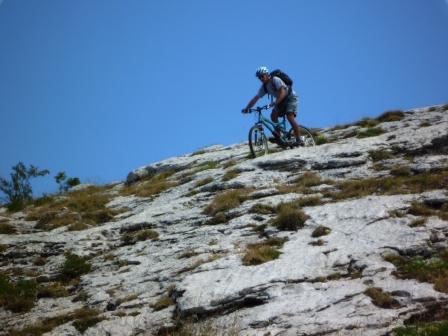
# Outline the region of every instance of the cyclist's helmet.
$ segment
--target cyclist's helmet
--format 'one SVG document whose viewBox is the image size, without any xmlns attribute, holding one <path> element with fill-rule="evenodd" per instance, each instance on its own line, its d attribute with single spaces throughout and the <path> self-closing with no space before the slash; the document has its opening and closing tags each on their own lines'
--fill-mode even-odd
<svg viewBox="0 0 448 336">
<path fill-rule="evenodd" d="M 268 74 L 270 73 L 267 67 L 263 66 L 259 67 L 256 71 L 256 74 L 255 74 L 258 79 L 261 75 Z"/>
</svg>

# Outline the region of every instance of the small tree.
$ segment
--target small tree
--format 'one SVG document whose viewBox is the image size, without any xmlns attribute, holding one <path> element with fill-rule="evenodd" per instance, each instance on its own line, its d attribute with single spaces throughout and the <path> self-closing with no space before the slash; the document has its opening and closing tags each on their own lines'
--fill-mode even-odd
<svg viewBox="0 0 448 336">
<path fill-rule="evenodd" d="M 12 167 L 12 172 L 10 173 L 11 179 L 10 181 L 0 177 L 0 189 L 7 197 L 8 205 L 8 209 L 17 211 L 23 209 L 27 202 L 32 201 L 32 188 L 29 180 L 34 177 L 44 176 L 50 173 L 48 170 L 40 170 L 36 167 L 32 165 L 28 168 L 20 161 L 18 164 Z"/>
<path fill-rule="evenodd" d="M 54 177 L 56 181 L 59 185 L 59 188 L 60 192 L 64 192 L 73 187 L 80 184 L 80 179 L 76 177 L 74 178 L 67 178 L 66 173 L 62 171 L 61 171 Z"/>
</svg>

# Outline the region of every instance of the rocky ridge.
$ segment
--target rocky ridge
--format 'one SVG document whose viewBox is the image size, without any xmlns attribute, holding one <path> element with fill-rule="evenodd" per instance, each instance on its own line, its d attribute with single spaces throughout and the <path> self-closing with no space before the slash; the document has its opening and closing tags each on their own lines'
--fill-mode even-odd
<svg viewBox="0 0 448 336">
<path fill-rule="evenodd" d="M 448 105 L 397 112 L 348 126 L 321 130 L 320 134 L 329 142 L 315 147 L 279 151 L 262 157 L 249 159 L 247 144 L 208 147 L 198 152 L 158 162 L 131 172 L 125 182 L 106 186 L 102 192 L 109 195 L 108 210 L 122 209 L 99 225 L 89 225 L 81 230 L 69 230 L 65 224 L 48 231 L 38 226 L 39 220 L 30 220 L 27 210 L 12 214 L 0 209 L 0 221 L 14 227 L 15 233 L 0 234 L 0 272 L 14 281 L 33 278 L 42 286 L 58 282 L 66 291 L 65 296 L 40 296 L 29 310 L 17 312 L 0 307 L 0 335 L 17 334 L 27 326 L 49 323 L 62 315 L 69 316 L 84 307 L 95 311 L 96 321 L 84 329 L 77 328 L 73 321 L 65 320 L 56 323 L 46 335 L 161 335 L 173 333 L 183 321 L 209 321 L 218 329 L 224 330 L 232 326 L 242 335 L 389 335 L 394 328 L 426 316 L 448 316 L 448 289 L 442 285 L 421 281 L 411 276 L 400 276 L 400 268 L 393 257 L 431 259 L 448 250 L 448 194 L 446 189 L 448 182 Z M 68 252 L 87 259 L 92 268 L 73 281 L 60 281 L 60 271 Z M 274 224 L 281 205 L 292 205 L 305 216 L 303 226 L 284 231 Z M 273 240 L 279 255 L 266 262 L 244 262 L 250 246 Z M 388 297 L 389 306 L 379 303 L 374 294 L 379 292 Z M 160 183 L 162 189 L 146 194 L 141 190 Z M 223 194 L 227 197 L 225 205 L 218 203 Z M 314 233 L 317 228 L 325 228 L 321 236 Z M 371 129 L 381 130 L 370 136 Z M 45 260 L 36 264 L 36 258 Z"/>
</svg>

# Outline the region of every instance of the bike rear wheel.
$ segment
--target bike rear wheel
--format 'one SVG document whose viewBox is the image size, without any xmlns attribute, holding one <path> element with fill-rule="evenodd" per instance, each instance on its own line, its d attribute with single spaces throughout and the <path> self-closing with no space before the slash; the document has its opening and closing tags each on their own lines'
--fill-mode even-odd
<svg viewBox="0 0 448 336">
<path fill-rule="evenodd" d="M 268 154 L 268 146 L 267 139 L 264 133 L 263 129 L 256 125 L 250 129 L 249 134 L 248 141 L 249 139 L 249 146 L 251 153 L 252 156 L 255 157 L 263 155 Z"/>
<path fill-rule="evenodd" d="M 315 146 L 316 144 L 313 136 L 310 130 L 303 126 L 299 125 L 299 133 L 304 147 L 308 147 Z M 287 136 L 288 142 L 289 140 L 292 144 L 295 140 L 295 135 L 293 129 L 290 129 Z"/>
</svg>

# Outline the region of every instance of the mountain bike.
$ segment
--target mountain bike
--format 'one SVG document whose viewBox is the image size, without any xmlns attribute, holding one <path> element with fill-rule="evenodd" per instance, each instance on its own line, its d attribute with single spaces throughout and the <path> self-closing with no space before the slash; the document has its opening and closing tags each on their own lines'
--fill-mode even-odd
<svg viewBox="0 0 448 336">
<path fill-rule="evenodd" d="M 268 128 L 271 133 L 278 132 L 280 141 L 279 146 L 285 149 L 295 147 L 296 139 L 293 129 L 287 130 L 286 125 L 286 118 L 284 115 L 280 122 L 276 123 L 264 117 L 261 111 L 270 109 L 271 105 L 263 106 L 249 109 L 247 113 L 256 113 L 258 114 L 256 123 L 250 128 L 248 138 L 250 151 L 252 156 L 255 157 L 262 155 L 268 154 L 269 151 L 267 138 L 265 134 L 264 128 Z M 315 146 L 315 141 L 312 134 L 309 129 L 299 124 L 299 133 L 304 147 Z"/>
</svg>

